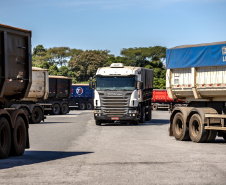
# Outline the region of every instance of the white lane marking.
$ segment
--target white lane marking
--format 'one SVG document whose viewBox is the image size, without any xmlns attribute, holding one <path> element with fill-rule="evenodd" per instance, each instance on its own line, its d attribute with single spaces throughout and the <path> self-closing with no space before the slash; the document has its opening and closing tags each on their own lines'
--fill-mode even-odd
<svg viewBox="0 0 226 185">
<path fill-rule="evenodd" d="M 62 118 L 73 117 L 77 117 L 79 115 L 47 115 L 47 118 Z"/>
</svg>

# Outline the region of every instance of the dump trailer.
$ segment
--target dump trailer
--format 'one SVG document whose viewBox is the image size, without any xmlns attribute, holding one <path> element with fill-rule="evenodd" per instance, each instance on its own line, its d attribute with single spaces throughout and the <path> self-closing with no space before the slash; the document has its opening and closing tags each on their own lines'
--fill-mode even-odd
<svg viewBox="0 0 226 185">
<path fill-rule="evenodd" d="M 22 99 L 20 102 L 12 102 L 15 104 L 11 105 L 11 107 L 15 107 L 20 109 L 22 108 L 25 112 L 29 118 L 31 124 L 32 123 L 40 123 L 43 119 L 43 122 L 45 118 L 44 114 L 45 106 L 41 105 L 43 104 L 38 104 L 38 101 L 41 100 L 45 100 L 48 98 L 49 90 L 49 85 L 48 80 L 49 82 L 48 75 L 48 69 L 44 69 L 35 67 L 32 67 L 32 84 L 27 97 Z"/>
<path fill-rule="evenodd" d="M 98 69 L 95 76 L 96 81 L 94 89 L 94 117 L 97 125 L 101 125 L 103 123 L 109 123 L 117 121 L 121 122 L 125 122 L 135 124 L 142 123 L 151 119 L 151 103 L 153 87 L 153 70 L 139 67 L 127 67 L 120 63 L 114 63 L 109 67 L 103 67 Z M 90 78 L 89 88 L 93 88 L 92 78 Z"/>
<path fill-rule="evenodd" d="M 45 79 L 49 79 L 45 82 L 47 82 L 49 86 L 49 91 L 47 99 L 38 101 L 38 104 L 42 106 L 43 106 L 45 115 L 46 114 L 58 115 L 61 114 L 67 114 L 69 111 L 69 101 L 71 94 L 72 83 L 72 79 L 67 77 L 62 76 L 48 75 L 49 76 Z"/>
<path fill-rule="evenodd" d="M 87 110 L 92 110 L 93 108 L 93 103 L 94 93 L 93 89 L 91 89 L 89 88 L 89 84 L 72 84 L 72 88 L 71 97 L 69 103 L 69 104 L 70 109 L 74 109 Z"/>
<path fill-rule="evenodd" d="M 163 109 L 167 109 L 171 110 L 174 106 L 183 105 L 185 105 L 184 102 L 179 99 L 173 99 L 169 98 L 168 94 L 166 90 L 167 89 L 155 89 L 153 90 L 152 105 L 152 110 Z"/>
<path fill-rule="evenodd" d="M 226 125 L 225 127 L 226 114 L 226 42 L 220 42 L 216 43 L 179 46 L 174 48 L 168 49 L 166 55 L 166 63 L 167 67 L 166 80 L 166 87 L 169 97 L 173 99 L 182 99 L 188 103 L 188 107 L 176 107 L 172 112 L 170 119 L 170 135 L 181 141 L 190 139 L 194 142 L 213 142 L 217 134 L 226 140 Z"/>
<path fill-rule="evenodd" d="M 0 90 L 0 158 L 7 158 L 11 152 L 14 155 L 23 155 L 25 148 L 29 148 L 29 137 L 28 133 L 29 123 L 27 116 L 23 110 L 14 108 L 9 108 L 6 104 L 10 101 L 19 101 L 27 96 L 31 85 L 32 77 L 31 72 L 32 74 L 31 68 L 32 64 L 31 59 L 31 31 L 0 24 Z"/>
</svg>

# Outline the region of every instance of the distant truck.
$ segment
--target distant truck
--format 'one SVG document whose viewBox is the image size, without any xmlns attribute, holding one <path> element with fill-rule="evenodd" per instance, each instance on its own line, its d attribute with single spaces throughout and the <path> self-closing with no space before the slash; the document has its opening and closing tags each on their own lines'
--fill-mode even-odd
<svg viewBox="0 0 226 185">
<path fill-rule="evenodd" d="M 74 109 L 77 108 L 81 110 L 92 110 L 93 108 L 93 102 L 94 94 L 93 89 L 91 89 L 89 88 L 89 84 L 72 84 L 72 89 L 71 96 L 69 101 L 69 105 L 70 109 Z"/>
<path fill-rule="evenodd" d="M 166 75 L 166 87 L 169 97 L 173 99 L 181 99 L 188 102 L 188 107 L 176 107 L 173 111 L 170 118 L 170 135 L 175 137 L 178 140 L 182 141 L 191 139 L 194 142 L 211 142 L 215 140 L 216 135 L 221 136 L 226 140 L 226 127 L 225 123 L 226 117 L 226 48 L 226 42 L 219 42 L 217 43 L 179 46 L 167 50 L 166 57 L 167 72 Z"/>
<path fill-rule="evenodd" d="M 151 119 L 151 104 L 153 85 L 153 70 L 139 67 L 127 67 L 120 63 L 114 63 L 109 67 L 103 67 L 98 69 L 96 73 L 96 82 L 94 88 L 94 117 L 97 125 L 101 125 L 103 123 L 109 123 L 117 121 L 121 121 L 129 122 L 135 124 L 142 123 Z M 92 78 L 90 78 L 89 88 L 93 88 Z"/>
<path fill-rule="evenodd" d="M 39 104 L 43 106 L 46 113 L 54 115 L 65 114 L 69 113 L 69 99 L 71 95 L 72 83 L 72 79 L 68 77 L 61 76 L 49 75 L 49 94 L 48 98 L 44 101 L 38 101 Z M 50 105 L 50 107 L 47 106 Z"/>
<path fill-rule="evenodd" d="M 55 115 L 62 114 L 66 114 L 69 112 L 69 108 L 68 97 L 70 96 L 71 88 L 71 78 L 60 76 L 54 76 L 48 74 L 48 69 L 44 69 L 35 67 L 32 67 L 32 84 L 28 96 L 16 104 L 10 105 L 18 109 L 23 109 L 29 118 L 31 123 L 39 123 L 43 120 L 44 122 L 45 115 L 50 114 Z"/>
<path fill-rule="evenodd" d="M 0 63 L 1 61 L 0 70 L 0 158 L 7 158 L 9 155 L 11 153 L 18 156 L 24 153 L 25 148 L 29 148 L 29 133 L 28 135 L 29 122 L 27 116 L 23 110 L 14 108 L 10 108 L 7 104 L 11 101 L 19 101 L 24 98 L 28 95 L 32 80 L 32 73 L 31 68 L 32 64 L 31 59 L 31 31 L 0 24 Z"/>
<path fill-rule="evenodd" d="M 152 104 L 152 108 L 153 110 L 162 109 L 167 109 L 171 110 L 175 105 L 182 105 L 184 102 L 180 100 L 176 100 L 169 98 L 167 91 L 164 89 L 154 89 L 153 91 Z"/>
<path fill-rule="evenodd" d="M 33 75 L 32 85 L 30 91 L 26 100 L 29 100 L 34 101 L 41 106 L 42 106 L 45 114 L 50 114 L 54 115 L 63 114 L 67 114 L 69 111 L 69 104 L 68 100 L 71 94 L 71 89 L 72 79 L 67 77 L 61 76 L 49 75 L 48 73 L 48 69 L 44 69 L 35 67 L 32 67 L 32 77 Z"/>
</svg>

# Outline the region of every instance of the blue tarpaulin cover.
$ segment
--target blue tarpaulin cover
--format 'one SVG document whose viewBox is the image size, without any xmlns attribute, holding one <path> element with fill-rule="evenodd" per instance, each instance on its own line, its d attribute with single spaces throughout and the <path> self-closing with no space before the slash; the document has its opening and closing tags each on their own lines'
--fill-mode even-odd
<svg viewBox="0 0 226 185">
<path fill-rule="evenodd" d="M 173 48 L 167 49 L 166 54 L 166 65 L 167 69 L 182 68 L 198 67 L 215 66 L 222 66 L 226 65 L 226 42 L 220 42 L 216 43 L 205 44 L 195 45 L 190 45 L 180 46 Z"/>
</svg>

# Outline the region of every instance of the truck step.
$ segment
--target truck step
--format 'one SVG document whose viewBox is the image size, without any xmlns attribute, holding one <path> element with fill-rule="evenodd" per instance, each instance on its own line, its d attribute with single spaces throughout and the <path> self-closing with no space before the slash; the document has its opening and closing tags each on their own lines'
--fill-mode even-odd
<svg viewBox="0 0 226 185">
<path fill-rule="evenodd" d="M 213 118 L 226 119 L 226 115 L 220 114 L 205 114 L 205 118 Z"/>
<path fill-rule="evenodd" d="M 226 131 L 226 127 L 216 126 L 205 126 L 205 129 L 208 130 L 219 130 Z"/>
</svg>

